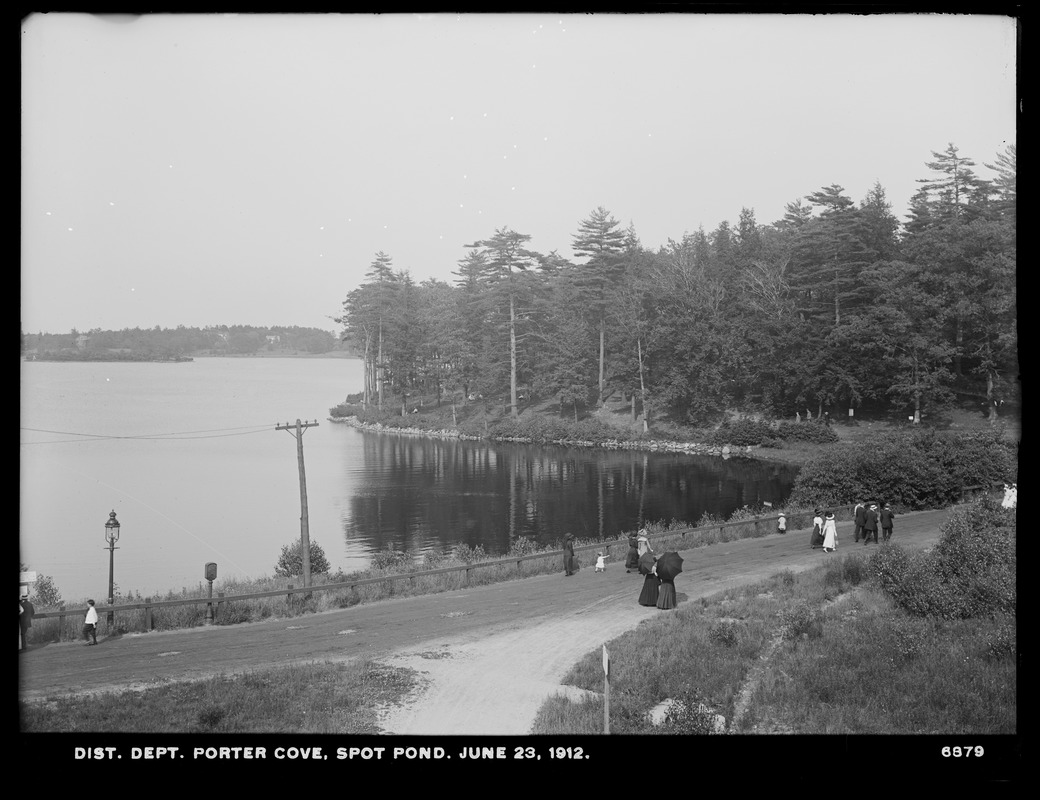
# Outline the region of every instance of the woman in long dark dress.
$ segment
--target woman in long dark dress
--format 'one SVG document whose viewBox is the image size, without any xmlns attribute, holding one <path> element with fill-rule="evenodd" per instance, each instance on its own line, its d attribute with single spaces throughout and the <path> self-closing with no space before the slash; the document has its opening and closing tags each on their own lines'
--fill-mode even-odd
<svg viewBox="0 0 1040 800">
<path fill-rule="evenodd" d="M 629 548 L 625 562 L 626 572 L 638 571 L 639 554 L 638 547 L 638 539 L 634 534 L 629 536 L 628 540 Z"/>
<path fill-rule="evenodd" d="M 565 575 L 569 576 L 573 575 L 575 571 L 574 566 L 574 547 L 573 545 L 574 537 L 572 533 L 567 533 L 565 537 L 563 546 L 564 556 Z"/>
<path fill-rule="evenodd" d="M 666 580 L 662 579 L 659 588 L 658 599 L 656 605 L 658 609 L 672 609 L 677 607 L 677 597 L 673 580 Z"/>
<path fill-rule="evenodd" d="M 652 550 L 648 550 L 639 560 L 639 570 L 645 577 L 643 586 L 638 601 L 641 606 L 656 606 L 658 601 L 660 581 L 656 574 L 654 562 L 655 558 Z"/>
</svg>

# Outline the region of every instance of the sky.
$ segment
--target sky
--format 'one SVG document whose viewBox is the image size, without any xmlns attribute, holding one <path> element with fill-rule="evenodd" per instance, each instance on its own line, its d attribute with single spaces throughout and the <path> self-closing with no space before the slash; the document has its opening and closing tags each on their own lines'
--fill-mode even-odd
<svg viewBox="0 0 1040 800">
<path fill-rule="evenodd" d="M 378 251 L 417 280 L 452 281 L 469 245 L 506 228 L 531 236 L 529 248 L 568 257 L 580 222 L 601 206 L 653 251 L 703 226 L 707 233 L 751 208 L 761 225 L 782 219 L 786 204 L 836 183 L 858 204 L 878 182 L 901 221 L 934 153 L 954 143 L 982 176 L 1016 136 L 1017 22 L 1002 15 L 550 14 L 329 14 L 105 16 L 51 13 L 29 15 L 22 22 L 21 328 L 27 333 L 212 325 L 306 326 L 335 331 L 346 295 L 361 284 Z"/>
</svg>

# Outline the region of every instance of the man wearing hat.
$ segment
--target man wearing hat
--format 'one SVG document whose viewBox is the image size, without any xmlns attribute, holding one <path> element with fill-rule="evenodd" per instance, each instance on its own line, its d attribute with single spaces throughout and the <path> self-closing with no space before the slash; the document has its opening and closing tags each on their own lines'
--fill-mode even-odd
<svg viewBox="0 0 1040 800">
<path fill-rule="evenodd" d="M 878 521 L 877 504 L 871 503 L 867 510 L 864 518 L 863 533 L 865 546 L 872 539 L 876 545 L 878 541 Z"/>
<path fill-rule="evenodd" d="M 865 520 L 866 506 L 862 500 L 858 500 L 854 508 L 854 518 L 855 522 L 854 533 L 854 542 L 858 543 L 863 533 L 863 525 Z"/>
<path fill-rule="evenodd" d="M 889 503 L 885 503 L 879 515 L 882 532 L 882 540 L 888 542 L 891 537 L 893 529 L 893 521 L 895 514 L 891 511 Z"/>
</svg>

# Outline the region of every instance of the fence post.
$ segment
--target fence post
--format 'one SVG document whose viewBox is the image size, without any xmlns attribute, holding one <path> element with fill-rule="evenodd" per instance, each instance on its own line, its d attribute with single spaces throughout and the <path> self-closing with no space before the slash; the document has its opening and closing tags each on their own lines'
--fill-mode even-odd
<svg viewBox="0 0 1040 800">
<path fill-rule="evenodd" d="M 292 609 L 293 584 L 288 584 L 287 589 L 287 606 L 291 612 Z"/>
<path fill-rule="evenodd" d="M 760 518 L 756 515 L 753 525 L 753 533 L 754 537 L 757 537 L 759 533 L 759 524 Z"/>
<path fill-rule="evenodd" d="M 216 610 L 217 618 L 220 618 L 220 610 L 221 612 L 220 605 L 224 602 L 225 592 L 219 590 L 218 595 L 217 607 Z"/>
<path fill-rule="evenodd" d="M 64 603 L 60 603 L 58 609 L 59 607 L 59 622 L 58 641 L 61 642 L 62 633 L 64 630 L 66 622 L 65 605 Z"/>
<path fill-rule="evenodd" d="M 145 625 L 146 631 L 153 631 L 153 614 L 151 606 L 152 598 L 147 596 L 145 599 Z"/>
</svg>

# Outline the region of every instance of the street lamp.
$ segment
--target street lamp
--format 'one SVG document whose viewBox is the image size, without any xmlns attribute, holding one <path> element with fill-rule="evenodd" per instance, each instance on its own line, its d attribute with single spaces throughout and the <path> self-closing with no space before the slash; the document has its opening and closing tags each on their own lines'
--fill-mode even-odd
<svg viewBox="0 0 1040 800">
<path fill-rule="evenodd" d="M 116 513 L 114 510 L 110 513 L 108 521 L 105 524 L 105 538 L 109 545 L 108 547 L 110 554 L 110 565 L 108 591 L 108 603 L 110 607 L 114 605 L 114 557 L 115 543 L 118 541 L 120 532 L 120 524 L 116 518 Z M 110 610 L 108 613 L 108 625 L 110 629 L 113 624 L 114 620 L 114 612 Z"/>
</svg>

